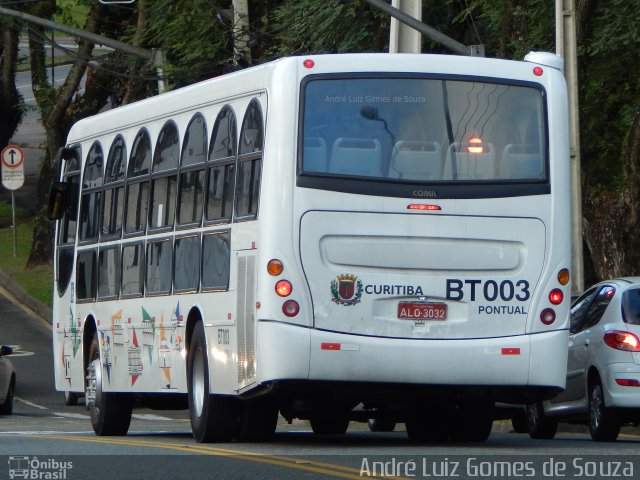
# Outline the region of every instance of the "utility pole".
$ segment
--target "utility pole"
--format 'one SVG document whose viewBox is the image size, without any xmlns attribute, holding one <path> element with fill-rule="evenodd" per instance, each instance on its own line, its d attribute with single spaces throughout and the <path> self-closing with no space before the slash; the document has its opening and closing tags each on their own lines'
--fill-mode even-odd
<svg viewBox="0 0 640 480">
<path fill-rule="evenodd" d="M 390 30 L 389 53 L 421 53 L 421 49 L 422 35 L 416 30 L 401 22 L 398 19 L 391 17 Z M 391 5 L 395 8 L 413 17 L 418 21 L 422 21 L 422 0 L 392 0 Z"/>
<path fill-rule="evenodd" d="M 249 65 L 251 62 L 251 52 L 249 46 L 250 35 L 249 34 L 249 15 L 248 0 L 233 0 L 233 23 L 234 57 L 235 64 L 238 64 L 240 59 L 244 59 Z"/>
<path fill-rule="evenodd" d="M 556 0 L 556 53 L 564 58 L 565 71 L 564 72 L 567 83 L 569 100 L 570 142 L 571 191 L 572 263 L 572 295 L 579 295 L 584 289 L 583 241 L 582 228 L 581 162 L 580 157 L 578 83 L 577 78 L 577 48 L 575 6 L 575 0 Z"/>
</svg>

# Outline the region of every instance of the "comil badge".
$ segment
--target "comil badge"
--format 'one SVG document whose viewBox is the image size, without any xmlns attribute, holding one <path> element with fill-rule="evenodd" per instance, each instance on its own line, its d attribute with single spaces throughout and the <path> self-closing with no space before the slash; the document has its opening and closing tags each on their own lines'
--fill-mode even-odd
<svg viewBox="0 0 640 480">
<path fill-rule="evenodd" d="M 362 281 L 358 279 L 357 275 L 343 274 L 336 277 L 331 283 L 331 287 L 332 301 L 337 304 L 347 306 L 352 306 L 360 302 L 362 297 L 363 287 Z"/>
</svg>

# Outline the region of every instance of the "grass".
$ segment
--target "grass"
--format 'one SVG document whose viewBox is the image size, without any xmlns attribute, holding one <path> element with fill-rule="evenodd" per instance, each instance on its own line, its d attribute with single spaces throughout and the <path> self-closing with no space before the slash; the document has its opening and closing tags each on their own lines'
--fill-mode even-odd
<svg viewBox="0 0 640 480">
<path fill-rule="evenodd" d="M 33 297 L 45 304 L 51 306 L 52 300 L 53 278 L 53 264 L 44 265 L 29 269 L 25 268 L 31 248 L 33 228 L 28 212 L 18 209 L 16 211 L 16 228 L 17 248 L 15 258 L 13 254 L 13 229 L 11 225 L 11 206 L 3 201 L 0 205 L 0 253 L 0 269 L 11 278 Z"/>
</svg>

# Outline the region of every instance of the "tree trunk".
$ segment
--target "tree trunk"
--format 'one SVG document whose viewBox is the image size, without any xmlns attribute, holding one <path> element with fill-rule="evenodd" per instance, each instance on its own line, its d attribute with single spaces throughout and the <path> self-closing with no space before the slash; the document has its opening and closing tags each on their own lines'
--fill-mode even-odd
<svg viewBox="0 0 640 480">
<path fill-rule="evenodd" d="M 22 118 L 23 112 L 21 104 L 21 97 L 18 92 L 15 85 L 15 79 L 18 51 L 19 30 L 14 24 L 13 20 L 5 20 L 4 30 L 2 34 L 0 56 L 0 149 L 6 146 L 9 142 Z"/>
<path fill-rule="evenodd" d="M 62 86 L 58 89 L 51 88 L 46 78 L 44 49 L 38 39 L 43 33 L 42 27 L 33 26 L 31 30 L 30 45 L 32 85 L 37 102 L 41 112 L 43 123 L 46 133 L 47 147 L 38 182 L 37 199 L 37 207 L 34 223 L 32 246 L 27 263 L 28 268 L 51 261 L 53 256 L 53 226 L 46 216 L 48 190 L 55 177 L 56 172 L 55 157 L 56 153 L 64 144 L 74 113 L 69 108 L 85 71 L 93 49 L 93 44 L 83 39 L 78 42 L 78 56 Z M 84 30 L 94 33 L 102 11 L 101 6 L 97 1 L 89 12 Z"/>
</svg>

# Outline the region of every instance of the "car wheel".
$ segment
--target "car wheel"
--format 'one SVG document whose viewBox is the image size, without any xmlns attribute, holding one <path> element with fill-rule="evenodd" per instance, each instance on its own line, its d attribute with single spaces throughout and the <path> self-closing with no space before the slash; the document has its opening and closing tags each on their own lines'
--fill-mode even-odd
<svg viewBox="0 0 640 480">
<path fill-rule="evenodd" d="M 522 434 L 529 432 L 529 425 L 527 416 L 524 411 L 517 414 L 512 417 L 511 421 L 514 433 Z"/>
<path fill-rule="evenodd" d="M 395 420 L 384 418 L 374 418 L 368 420 L 368 426 L 371 432 L 390 432 L 394 431 L 396 424 Z"/>
<path fill-rule="evenodd" d="M 13 379 L 10 384 L 4 402 L 0 406 L 0 415 L 8 415 L 12 414 L 13 410 L 13 403 L 15 387 L 15 383 Z"/>
<path fill-rule="evenodd" d="M 593 440 L 598 441 L 607 442 L 616 441 L 621 427 L 621 422 L 618 413 L 612 408 L 606 407 L 605 402 L 603 389 L 600 380 L 596 379 L 590 387 L 589 394 L 589 424 L 590 434 Z"/>
<path fill-rule="evenodd" d="M 229 442 L 233 439 L 238 423 L 238 410 L 237 399 L 231 396 L 219 395 L 211 395 L 209 384 L 209 369 L 205 331 L 202 322 L 198 322 L 194 329 L 191 344 L 189 349 L 187 365 L 188 395 L 189 411 L 193 435 L 197 442 L 203 443 L 212 442 Z"/>
<path fill-rule="evenodd" d="M 327 416 L 323 415 L 310 418 L 310 423 L 313 433 L 319 435 L 342 435 L 346 433 L 349 425 L 349 420 L 342 416 L 337 415 L 335 416 Z"/>
<path fill-rule="evenodd" d="M 552 439 L 555 435 L 557 431 L 557 421 L 545 415 L 542 403 L 538 402 L 526 406 L 526 414 L 528 422 L 528 431 L 531 438 L 536 439 Z"/>
<path fill-rule="evenodd" d="M 103 392 L 103 381 L 97 331 L 91 343 L 86 376 L 86 392 L 87 404 L 90 414 L 92 426 L 97 436 L 119 436 L 126 435 L 130 426 L 133 404 L 131 395 L 120 393 Z"/>
</svg>

